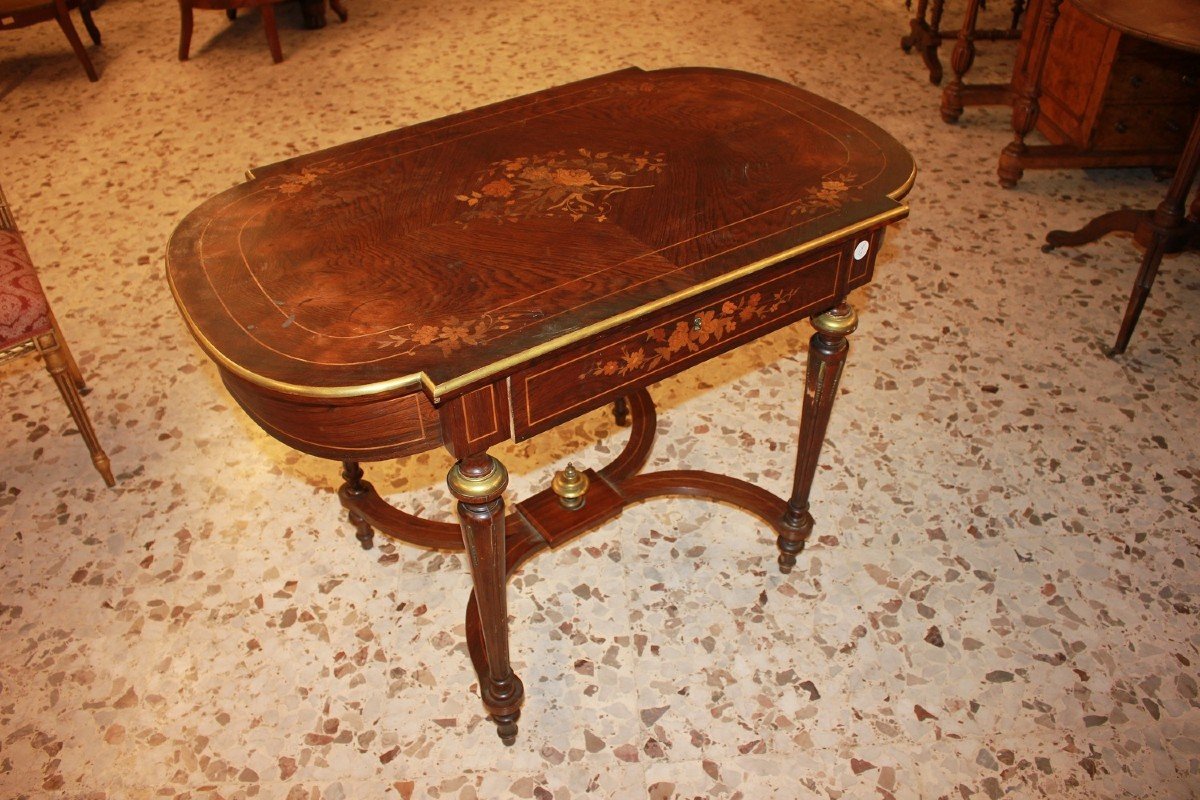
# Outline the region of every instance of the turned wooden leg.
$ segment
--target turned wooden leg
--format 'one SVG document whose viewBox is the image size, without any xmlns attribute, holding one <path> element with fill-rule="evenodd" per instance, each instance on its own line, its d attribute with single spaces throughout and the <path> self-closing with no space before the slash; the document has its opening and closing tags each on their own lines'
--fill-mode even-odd
<svg viewBox="0 0 1200 800">
<path fill-rule="evenodd" d="M 779 535 L 777 542 L 780 553 L 778 560 L 781 573 L 790 572 L 811 533 L 814 521 L 809 511 L 809 496 L 833 403 L 848 350 L 847 336 L 857 327 L 857 316 L 850 305 L 843 303 L 811 320 L 817 331 L 810 340 L 810 344 L 793 490 L 783 521 L 788 533 Z"/>
<path fill-rule="evenodd" d="M 1001 152 L 998 169 L 999 183 L 1006 188 L 1013 188 L 1023 175 L 1022 160 L 1028 150 L 1024 140 L 1034 129 L 1038 118 L 1042 75 L 1047 58 L 1050 44 L 1062 0 L 1045 0 L 1032 47 L 1030 51 L 1030 65 L 1026 73 L 1026 79 L 1017 90 L 1013 101 L 1012 122 L 1015 137 Z"/>
<path fill-rule="evenodd" d="M 624 427 L 628 425 L 629 421 L 629 406 L 626 397 L 618 397 L 614 402 L 613 410 L 614 418 L 616 425 Z"/>
<path fill-rule="evenodd" d="M 929 79 L 932 84 L 937 85 L 943 80 L 943 68 L 938 56 L 938 51 L 941 41 L 940 27 L 944 9 L 944 0 L 930 0 L 930 18 L 929 22 L 930 38 L 922 50 L 922 57 L 924 62 L 929 70 Z"/>
<path fill-rule="evenodd" d="M 1186 236 L 1185 203 L 1200 164 L 1200 114 L 1197 114 L 1179 164 L 1173 177 L 1166 196 L 1156 209 L 1149 227 L 1151 233 L 1116 341 L 1108 353 L 1113 356 L 1124 353 L 1153 284 L 1164 253 L 1171 244 Z"/>
<path fill-rule="evenodd" d="M 71 351 L 66 345 L 66 340 L 52 311 L 49 315 L 53 331 L 62 348 L 63 355 L 66 362 L 66 368 L 79 394 L 86 397 L 91 391 L 84 379 L 80 369 Z"/>
<path fill-rule="evenodd" d="M 358 462 L 350 461 L 343 461 L 342 476 L 345 482 L 339 493 L 348 495 L 352 497 L 359 497 L 367 493 L 368 488 L 363 479 L 364 472 Z M 374 530 L 367 521 L 354 511 L 349 509 L 348 514 L 349 520 L 356 530 L 356 538 L 364 550 L 372 549 L 374 542 Z"/>
<path fill-rule="evenodd" d="M 192 35 L 193 25 L 193 10 L 190 4 L 189 0 L 179 0 L 181 19 L 181 29 L 179 50 L 178 57 L 180 61 L 186 61 L 188 57 Z"/>
<path fill-rule="evenodd" d="M 479 453 L 463 459 L 452 467 L 446 479 L 450 492 L 459 501 L 457 507 L 464 542 L 469 559 L 486 658 L 486 668 L 479 677 L 483 704 L 496 724 L 499 737 L 506 746 L 515 742 L 524 690 L 521 682 L 511 669 L 509 654 L 506 585 L 505 527 L 502 494 L 508 480 L 507 472 L 500 462 L 486 453 Z"/>
<path fill-rule="evenodd" d="M 69 409 L 70 413 L 88 448 L 96 470 L 100 473 L 106 485 L 113 488 L 115 481 L 108 457 L 101 446 L 82 402 L 74 379 L 68 365 L 69 357 L 64 340 L 53 331 L 37 338 L 35 344 L 42 357 L 47 368 Z"/>
<path fill-rule="evenodd" d="M 948 123 L 956 123 L 963 113 L 964 105 L 963 100 L 964 76 L 972 66 L 976 55 L 974 38 L 979 8 L 981 0 L 969 0 L 962 26 L 959 33 L 951 59 L 953 78 L 943 92 L 940 109 L 943 120 Z"/>
<path fill-rule="evenodd" d="M 917 9 L 914 16 L 910 21 L 910 33 L 901 38 L 901 48 L 906 53 L 910 52 L 915 45 L 922 39 L 927 28 L 926 18 L 929 0 L 918 0 Z M 911 2 L 905 6 L 911 9 Z"/>
</svg>

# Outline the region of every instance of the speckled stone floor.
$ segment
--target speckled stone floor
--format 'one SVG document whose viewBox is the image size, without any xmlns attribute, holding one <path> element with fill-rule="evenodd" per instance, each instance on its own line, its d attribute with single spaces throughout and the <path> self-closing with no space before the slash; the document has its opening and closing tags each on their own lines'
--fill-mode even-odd
<svg viewBox="0 0 1200 800">
<path fill-rule="evenodd" d="M 1011 135 L 1002 110 L 972 108 L 957 127 L 944 126 L 920 61 L 897 48 L 908 14 L 898 0 L 691 0 L 685 3 L 617 0 L 348 0 L 350 22 L 304 32 L 295 6 L 280 10 L 285 63 L 271 65 L 257 16 L 199 12 L 191 62 L 176 62 L 178 11 L 168 0 L 108 0 L 96 15 L 106 44 L 92 50 L 103 79 L 89 84 L 53 24 L 0 35 L 0 174 L 64 328 L 96 390 L 85 399 L 120 480 L 105 490 L 49 381 L 31 358 L 0 367 L 0 797 L 66 800 L 134 798 L 555 798 L 1180 798 L 1200 796 L 1200 523 L 1200 258 L 1169 256 L 1127 357 L 1105 359 L 1139 256 L 1128 236 L 1045 256 L 1037 246 L 1047 227 L 1072 227 L 1111 207 L 1156 204 L 1166 187 L 1144 170 L 1036 172 L 1009 192 L 994 183 L 996 156 Z M 738 511 L 684 499 L 642 504 L 573 547 L 535 559 L 510 584 L 513 654 L 529 692 L 517 746 L 502 748 L 476 696 L 461 624 L 469 580 L 462 558 L 399 546 L 360 551 L 336 503 L 337 466 L 288 451 L 239 413 L 179 320 L 163 278 L 163 248 L 184 213 L 262 163 L 631 64 L 647 68 L 699 64 L 745 69 L 792 81 L 858 110 L 908 145 L 921 165 L 910 220 L 892 231 L 872 285 L 852 298 L 862 316 L 813 495 L 818 528 L 795 573 L 781 577 L 766 527 Z M 787 491 L 808 327 L 799 324 L 654 387 L 661 433 L 652 464 L 716 469 Z M 543 486 L 567 458 L 598 467 L 625 435 L 598 412 L 525 445 L 502 448 L 516 498 Z M 368 477 L 411 508 L 448 520 L 444 453 L 372 468 Z M 980 75 L 1002 71 L 1006 49 L 995 45 L 981 56 Z"/>
</svg>

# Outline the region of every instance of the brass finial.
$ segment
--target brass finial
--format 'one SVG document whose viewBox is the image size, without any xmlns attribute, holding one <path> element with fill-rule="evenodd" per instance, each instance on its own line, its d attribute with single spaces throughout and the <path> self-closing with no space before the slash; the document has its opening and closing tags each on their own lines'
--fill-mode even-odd
<svg viewBox="0 0 1200 800">
<path fill-rule="evenodd" d="M 589 480 L 586 474 L 577 470 L 572 463 L 568 463 L 566 468 L 557 472 L 553 478 L 551 488 L 559 498 L 561 505 L 568 510 L 577 510 L 583 506 L 586 498 L 586 493 L 589 487 Z"/>
</svg>

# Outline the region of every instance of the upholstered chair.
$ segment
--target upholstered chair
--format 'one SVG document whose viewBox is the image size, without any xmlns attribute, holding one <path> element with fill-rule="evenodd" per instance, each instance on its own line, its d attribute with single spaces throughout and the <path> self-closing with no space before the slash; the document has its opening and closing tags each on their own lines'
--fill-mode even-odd
<svg viewBox="0 0 1200 800">
<path fill-rule="evenodd" d="M 25 355 L 40 355 L 68 407 L 73 419 L 89 450 L 94 464 L 108 486 L 115 485 L 109 459 L 100 445 L 80 397 L 88 391 L 86 385 L 51 310 L 27 250 L 0 187 L 0 363 Z"/>
<path fill-rule="evenodd" d="M 98 75 L 70 19 L 69 10 L 78 8 L 88 34 L 96 45 L 101 44 L 101 36 L 91 16 L 91 0 L 0 0 L 0 31 L 24 27 L 53 20 L 58 23 L 90 80 L 94 82 L 98 80 Z"/>
</svg>

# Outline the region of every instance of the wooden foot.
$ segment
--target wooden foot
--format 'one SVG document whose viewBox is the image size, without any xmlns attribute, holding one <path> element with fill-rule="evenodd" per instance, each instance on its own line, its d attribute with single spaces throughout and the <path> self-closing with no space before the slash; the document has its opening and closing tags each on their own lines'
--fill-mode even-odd
<svg viewBox="0 0 1200 800">
<path fill-rule="evenodd" d="M 330 7 L 344 24 L 348 19 L 348 13 L 341 0 L 329 0 Z"/>
<path fill-rule="evenodd" d="M 1078 246 L 1096 241 L 1111 232 L 1123 231 L 1133 233 L 1152 216 L 1150 212 L 1130 209 L 1121 209 L 1098 216 L 1076 231 L 1054 230 L 1047 233 L 1045 243 L 1041 249 L 1046 253 L 1056 248 L 1068 246 Z"/>
<path fill-rule="evenodd" d="M 482 702 L 497 726 L 497 733 L 505 745 L 511 745 L 515 740 L 524 691 L 522 683 L 511 669 L 509 653 L 506 587 L 507 580 L 503 491 L 507 484 L 507 472 L 500 462 L 485 453 L 478 453 L 462 459 L 451 468 L 447 478 L 448 489 L 458 501 L 457 509 L 474 585 L 473 593 L 486 663 L 479 675 Z"/>
<path fill-rule="evenodd" d="M 848 304 L 843 303 L 811 320 L 817 332 L 811 337 L 800 428 L 794 484 L 777 542 L 780 551 L 778 562 L 781 572 L 788 573 L 796 563 L 796 557 L 811 534 L 813 522 L 809 509 L 809 497 L 819 455 L 848 350 L 846 338 L 857 326 L 857 316 Z"/>
<path fill-rule="evenodd" d="M 624 397 L 619 397 L 614 402 L 613 411 L 615 424 L 623 427 L 628 425 L 629 419 L 629 408 L 627 399 Z"/>
<path fill-rule="evenodd" d="M 372 550 L 374 543 L 374 530 L 369 522 L 356 508 L 357 503 L 346 501 L 350 499 L 357 501 L 363 499 L 368 493 L 374 491 L 368 482 L 363 481 L 363 471 L 357 462 L 345 461 L 343 465 L 342 476 L 345 482 L 339 490 L 339 496 L 348 510 L 348 516 L 349 520 L 356 530 L 356 538 L 364 550 Z"/>
</svg>

